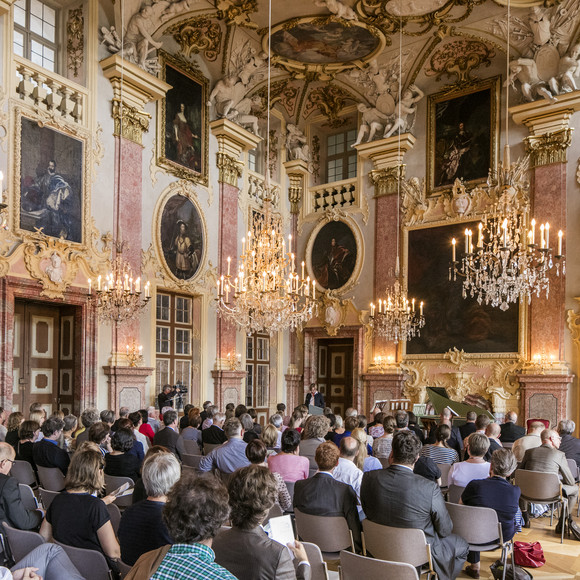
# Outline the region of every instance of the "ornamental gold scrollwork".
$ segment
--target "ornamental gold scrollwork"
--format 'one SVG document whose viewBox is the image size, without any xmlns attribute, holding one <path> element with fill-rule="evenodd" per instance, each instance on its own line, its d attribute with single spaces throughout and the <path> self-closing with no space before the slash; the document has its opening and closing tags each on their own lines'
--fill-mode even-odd
<svg viewBox="0 0 580 580">
<path fill-rule="evenodd" d="M 240 161 L 225 153 L 221 152 L 217 152 L 216 156 L 217 158 L 216 164 L 218 168 L 218 181 L 224 183 L 237 187 L 238 185 L 238 179 L 243 175 L 243 165 Z"/>
<path fill-rule="evenodd" d="M 251 20 L 250 15 L 258 10 L 257 0 L 216 0 L 217 15 L 218 19 L 225 21 L 228 26 L 237 26 L 252 29 L 257 29 L 258 25 Z"/>
<path fill-rule="evenodd" d="M 433 53 L 430 58 L 428 66 L 424 70 L 425 75 L 429 77 L 434 76 L 436 81 L 440 81 L 444 74 L 449 79 L 456 77 L 453 83 L 455 87 L 466 85 L 476 81 L 471 75 L 472 71 L 482 66 L 490 67 L 491 59 L 495 57 L 495 50 L 479 40 L 461 39 L 449 42 Z"/>
<path fill-rule="evenodd" d="M 342 300 L 334 295 L 333 291 L 325 291 L 319 301 L 318 316 L 318 320 L 320 324 L 326 331 L 329 336 L 336 336 L 340 328 L 344 326 L 347 314 L 347 308 L 349 300 Z"/>
<path fill-rule="evenodd" d="M 343 125 L 347 119 L 339 116 L 346 105 L 347 101 L 357 102 L 358 100 L 353 94 L 341 87 L 334 84 L 326 84 L 312 90 L 309 92 L 302 116 L 306 119 L 316 108 L 328 119 L 328 125 L 332 128 L 337 128 Z"/>
<path fill-rule="evenodd" d="M 73 73 L 74 77 L 78 77 L 80 68 L 82 67 L 84 60 L 84 22 L 83 7 L 69 10 L 66 26 L 67 38 L 67 47 L 68 67 Z"/>
<path fill-rule="evenodd" d="M 63 239 L 53 238 L 45 235 L 40 231 L 23 235 L 23 256 L 26 267 L 31 277 L 39 281 L 43 287 L 41 295 L 51 299 L 64 299 L 64 294 L 74 280 L 78 270 L 82 253 L 75 247 Z"/>
<path fill-rule="evenodd" d="M 283 106 L 290 117 L 294 116 L 297 104 L 297 99 L 300 89 L 297 85 L 292 82 L 292 79 L 287 78 L 282 80 L 273 81 L 270 86 L 270 104 L 271 108 L 278 103 Z M 252 94 L 260 96 L 262 100 L 264 111 L 266 107 L 268 88 L 265 84 Z"/>
<path fill-rule="evenodd" d="M 531 166 L 536 167 L 556 163 L 567 163 L 567 148 L 571 145 L 572 135 L 572 128 L 565 128 L 554 132 L 537 135 L 530 135 L 524 139 L 526 151 L 530 156 Z"/>
<path fill-rule="evenodd" d="M 398 192 L 398 182 L 404 180 L 406 164 L 401 164 L 399 165 L 378 170 L 371 170 L 369 173 L 369 178 L 371 182 L 375 187 L 375 193 L 374 197 L 378 197 L 395 194 Z"/>
<path fill-rule="evenodd" d="M 114 120 L 114 135 L 123 137 L 140 145 L 142 144 L 142 139 L 143 133 L 149 130 L 151 115 L 134 107 L 121 102 L 119 99 L 114 98 L 112 115 Z"/>
<path fill-rule="evenodd" d="M 190 58 L 192 55 L 202 53 L 206 60 L 212 62 L 216 60 L 221 51 L 222 31 L 220 25 L 214 22 L 210 18 L 204 17 L 195 17 L 179 23 L 168 28 L 164 33 L 172 35 L 174 39 L 180 46 L 180 51 L 186 58 Z"/>
</svg>

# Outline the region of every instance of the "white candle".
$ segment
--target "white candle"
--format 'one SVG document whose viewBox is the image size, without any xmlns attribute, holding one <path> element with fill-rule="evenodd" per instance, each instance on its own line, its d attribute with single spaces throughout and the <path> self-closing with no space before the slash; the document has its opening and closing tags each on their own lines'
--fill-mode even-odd
<svg viewBox="0 0 580 580">
<path fill-rule="evenodd" d="M 227 262 L 227 275 L 230 276 L 231 256 L 230 258 L 228 255 Z"/>
<path fill-rule="evenodd" d="M 88 280 L 88 294 L 91 295 L 92 293 L 92 281 L 90 277 Z"/>
<path fill-rule="evenodd" d="M 150 297 L 150 282 L 148 281 L 145 286 L 145 297 L 148 298 Z"/>
<path fill-rule="evenodd" d="M 312 283 L 312 298 L 315 299 L 315 280 L 313 280 Z"/>
<path fill-rule="evenodd" d="M 541 240 L 540 243 L 540 248 L 544 248 L 544 242 L 545 244 L 544 235 L 544 224 L 541 224 L 540 227 Z"/>
<path fill-rule="evenodd" d="M 304 279 L 304 273 L 305 263 L 303 260 L 301 264 L 302 275 L 302 279 Z"/>
<path fill-rule="evenodd" d="M 415 300 L 413 297 L 412 302 L 412 312 L 415 312 Z"/>
<path fill-rule="evenodd" d="M 483 248 L 483 233 L 482 235 L 483 224 L 480 222 L 478 227 L 479 231 L 478 246 L 479 248 Z"/>
<path fill-rule="evenodd" d="M 371 313 L 371 317 L 374 317 L 375 306 L 372 302 L 370 305 Z"/>
<path fill-rule="evenodd" d="M 535 219 L 533 219 L 531 220 L 532 230 L 531 241 L 532 245 L 535 244 L 535 227 L 536 223 Z"/>
<path fill-rule="evenodd" d="M 561 256 L 562 254 L 562 247 L 563 231 L 561 230 L 559 230 L 558 235 L 558 255 Z"/>
<path fill-rule="evenodd" d="M 97 290 L 100 291 L 101 291 L 101 282 L 102 278 L 101 275 L 99 275 L 97 281 Z"/>
<path fill-rule="evenodd" d="M 289 242 L 289 247 L 288 249 L 289 253 L 292 253 L 292 235 L 290 235 L 288 236 Z"/>
<path fill-rule="evenodd" d="M 136 292 L 139 293 L 140 293 L 141 289 L 141 279 L 139 276 L 135 282 L 136 286 Z"/>
<path fill-rule="evenodd" d="M 549 234 L 550 226 L 548 222 L 546 222 L 545 226 L 546 244 L 546 248 L 549 248 Z"/>
<path fill-rule="evenodd" d="M 469 231 L 467 228 L 465 231 L 465 252 L 466 254 L 469 253 Z"/>
<path fill-rule="evenodd" d="M 456 240 L 454 237 L 452 240 L 452 261 L 455 262 L 456 260 Z"/>
<path fill-rule="evenodd" d="M 423 307 L 424 303 L 422 300 L 420 303 L 420 316 L 423 316 Z"/>
</svg>

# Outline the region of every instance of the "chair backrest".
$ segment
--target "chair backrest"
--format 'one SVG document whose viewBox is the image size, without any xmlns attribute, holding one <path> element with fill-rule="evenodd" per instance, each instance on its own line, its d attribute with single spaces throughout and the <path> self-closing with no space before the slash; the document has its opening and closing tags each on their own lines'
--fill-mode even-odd
<svg viewBox="0 0 580 580">
<path fill-rule="evenodd" d="M 457 504 L 460 500 L 465 487 L 452 484 L 448 488 L 447 496 L 449 502 Z"/>
<path fill-rule="evenodd" d="M 470 506 L 452 503 L 446 503 L 447 509 L 453 523 L 453 533 L 461 537 L 471 545 L 487 546 L 488 545 L 501 546 L 503 542 L 501 527 L 499 523 L 496 511 L 491 508 Z M 481 547 L 478 551 L 484 551 Z M 496 549 L 490 547 L 487 549 Z"/>
<path fill-rule="evenodd" d="M 55 497 L 61 493 L 56 491 L 47 490 L 41 487 L 39 488 L 40 498 L 44 509 L 47 510 L 50 505 Z"/>
<path fill-rule="evenodd" d="M 111 524 L 116 535 L 117 535 L 118 530 L 121 518 L 121 514 L 119 508 L 115 503 L 105 505 L 109 514 L 111 520 Z"/>
<path fill-rule="evenodd" d="M 190 455 L 201 455 L 201 451 L 197 441 L 192 440 L 188 439 L 183 439 L 184 448 L 186 453 Z"/>
<path fill-rule="evenodd" d="M 536 503 L 547 503 L 556 501 L 560 498 L 561 492 L 561 485 L 557 474 L 518 469 L 515 472 L 515 484 L 520 487 L 522 499 L 536 500 Z"/>
<path fill-rule="evenodd" d="M 340 554 L 340 579 L 345 580 L 376 579 L 380 578 L 402 580 L 419 580 L 416 568 L 410 564 L 406 563 L 387 561 L 363 556 L 349 552 L 343 551 Z"/>
<path fill-rule="evenodd" d="M 59 468 L 50 468 L 37 466 L 38 476 L 40 481 L 40 485 L 46 490 L 59 492 L 63 490 L 65 486 L 65 477 Z"/>
<path fill-rule="evenodd" d="M 38 508 L 38 503 L 31 487 L 25 484 L 19 483 L 19 487 L 21 499 L 24 507 L 28 510 L 34 510 Z"/>
<path fill-rule="evenodd" d="M 328 580 L 328 572 L 326 563 L 324 561 L 320 548 L 315 544 L 308 542 L 303 542 L 304 547 L 310 564 L 311 574 L 311 580 Z"/>
<path fill-rule="evenodd" d="M 506 449 L 507 449 L 511 450 L 513 446 L 514 442 L 502 442 L 502 446 Z"/>
<path fill-rule="evenodd" d="M 121 579 L 124 579 L 128 574 L 131 570 L 132 568 L 133 567 L 126 564 L 120 560 L 119 561 L 118 559 L 117 564 L 119 568 Z"/>
<path fill-rule="evenodd" d="M 429 562 L 429 555 L 424 530 L 408 528 L 396 528 L 371 522 L 368 518 L 362 521 L 364 537 L 363 545 L 366 553 L 370 553 L 375 558 L 391 561 L 408 563 L 417 568 Z"/>
<path fill-rule="evenodd" d="M 12 556 L 16 563 L 37 547 L 45 543 L 44 538 L 39 534 L 35 532 L 16 529 L 5 522 L 2 522 L 4 530 Z"/>
<path fill-rule="evenodd" d="M 125 483 L 130 483 L 130 488 L 134 488 L 134 483 L 132 479 L 128 477 L 116 476 L 111 476 L 104 474 L 106 493 L 109 494 L 117 489 Z M 132 505 L 133 501 L 132 490 L 131 493 L 117 497 L 114 502 L 119 508 L 124 508 Z"/>
<path fill-rule="evenodd" d="M 203 446 L 204 455 L 208 455 L 216 448 L 221 446 L 223 444 L 214 444 L 204 443 Z"/>
<path fill-rule="evenodd" d="M 576 482 L 577 481 L 578 481 L 580 473 L 580 470 L 575 460 L 571 459 L 567 459 L 568 466 Z"/>
<path fill-rule="evenodd" d="M 188 454 L 182 454 L 181 458 L 183 465 L 184 465 L 195 468 L 199 468 L 199 464 L 202 457 L 201 455 L 195 455 L 187 453 Z"/>
<path fill-rule="evenodd" d="M 10 473 L 11 476 L 16 478 L 19 483 L 25 484 L 34 487 L 38 485 L 35 473 L 31 465 L 28 461 L 17 460 L 13 462 Z"/>
<path fill-rule="evenodd" d="M 297 533 L 300 539 L 306 542 L 316 543 L 322 552 L 338 552 L 341 550 L 350 548 L 354 550 L 352 535 L 344 517 L 324 516 L 319 516 L 302 513 L 299 509 L 294 510 Z"/>
<path fill-rule="evenodd" d="M 288 492 L 292 501 L 291 503 L 293 504 L 293 500 L 295 487 L 295 482 L 290 482 L 286 481 L 285 484 L 288 490 Z"/>
<path fill-rule="evenodd" d="M 78 548 L 63 544 L 55 540 L 54 543 L 61 546 L 81 575 L 86 580 L 111 580 L 112 576 L 107 561 L 101 552 L 94 550 Z"/>
<path fill-rule="evenodd" d="M 443 488 L 447 488 L 448 486 L 448 478 L 449 472 L 451 468 L 451 464 L 447 463 L 436 463 L 437 467 L 440 469 L 441 473 L 441 487 Z"/>
</svg>

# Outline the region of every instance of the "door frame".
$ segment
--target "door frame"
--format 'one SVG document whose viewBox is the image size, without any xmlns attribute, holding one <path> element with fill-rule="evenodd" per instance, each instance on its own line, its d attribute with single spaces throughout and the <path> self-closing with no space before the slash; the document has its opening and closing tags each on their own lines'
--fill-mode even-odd
<svg viewBox="0 0 580 580">
<path fill-rule="evenodd" d="M 13 369 L 14 309 L 16 299 L 42 302 L 59 306 L 66 305 L 79 307 L 79 316 L 75 323 L 75 376 L 73 413 L 80 415 L 80 410 L 90 406 L 95 406 L 97 399 L 97 368 L 98 322 L 96 308 L 87 300 L 87 289 L 75 287 L 67 289 L 64 301 L 46 299 L 41 294 L 42 288 L 37 281 L 9 276 L 0 279 L 0 350 L 0 403 L 7 409 L 12 409 Z"/>
<path fill-rule="evenodd" d="M 310 384 L 316 381 L 318 374 L 318 344 L 321 339 L 336 339 L 353 338 L 353 379 L 352 400 L 351 405 L 357 409 L 362 413 L 365 411 L 363 407 L 365 399 L 363 391 L 364 387 L 361 377 L 364 370 L 363 366 L 364 362 L 364 328 L 361 326 L 341 327 L 335 336 L 329 336 L 325 329 L 309 328 L 304 328 L 304 373 L 303 392 L 298 402 L 303 402 Z"/>
</svg>

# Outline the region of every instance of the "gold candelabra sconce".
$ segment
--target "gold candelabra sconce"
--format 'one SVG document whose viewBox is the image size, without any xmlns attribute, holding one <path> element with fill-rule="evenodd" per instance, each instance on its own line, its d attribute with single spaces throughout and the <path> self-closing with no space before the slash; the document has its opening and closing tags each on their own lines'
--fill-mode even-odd
<svg viewBox="0 0 580 580">
<path fill-rule="evenodd" d="M 373 358 L 373 370 L 383 373 L 387 371 L 394 366 L 395 362 L 393 355 L 386 356 L 382 356 L 378 355 Z"/>
<path fill-rule="evenodd" d="M 3 187 L 3 181 L 4 177 L 2 171 L 0 171 L 0 229 L 8 230 L 8 212 L 7 210 L 8 206 L 5 202 L 8 192 Z"/>
<path fill-rule="evenodd" d="M 143 346 L 136 343 L 134 338 L 131 343 L 126 345 L 126 356 L 130 367 L 135 367 L 143 362 Z"/>
<path fill-rule="evenodd" d="M 235 353 L 229 352 L 226 358 L 229 369 L 230 370 L 234 371 L 236 370 L 240 370 L 241 366 L 241 354 L 237 353 Z"/>
<path fill-rule="evenodd" d="M 533 360 L 533 365 L 541 374 L 545 374 L 546 370 L 550 370 L 555 364 L 555 357 L 553 354 L 548 356 L 544 348 L 541 352 L 542 353 L 534 355 Z"/>
</svg>

